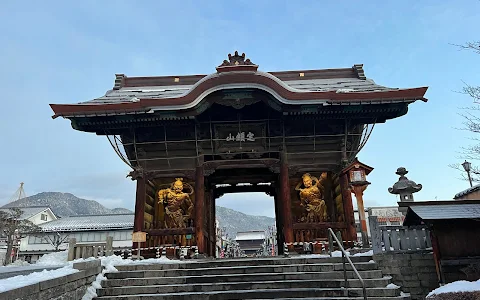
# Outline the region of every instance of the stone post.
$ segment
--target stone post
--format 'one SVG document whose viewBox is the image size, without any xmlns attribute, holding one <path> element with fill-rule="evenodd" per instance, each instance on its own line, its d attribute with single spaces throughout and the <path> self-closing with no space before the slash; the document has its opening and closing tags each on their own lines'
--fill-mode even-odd
<svg viewBox="0 0 480 300">
<path fill-rule="evenodd" d="M 382 244 L 381 246 L 382 238 L 380 228 L 379 228 L 377 216 L 369 216 L 370 233 L 371 237 L 372 249 L 374 254 L 378 254 L 382 253 Z"/>
<path fill-rule="evenodd" d="M 69 240 L 68 257 L 68 261 L 71 261 L 75 259 L 75 254 L 76 238 L 70 238 Z"/>
<path fill-rule="evenodd" d="M 113 255 L 113 236 L 107 236 L 106 241 L 106 256 L 110 256 Z"/>
</svg>

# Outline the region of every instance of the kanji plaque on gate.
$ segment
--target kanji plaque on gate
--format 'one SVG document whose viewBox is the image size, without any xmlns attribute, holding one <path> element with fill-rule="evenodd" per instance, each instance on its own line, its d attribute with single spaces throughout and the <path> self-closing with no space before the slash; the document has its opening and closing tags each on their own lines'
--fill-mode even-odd
<svg viewBox="0 0 480 300">
<path fill-rule="evenodd" d="M 241 123 L 239 124 L 228 124 L 216 125 L 214 129 L 215 131 L 215 152 L 220 154 L 225 153 L 257 153 L 265 151 L 265 146 L 266 136 L 264 123 Z"/>
</svg>

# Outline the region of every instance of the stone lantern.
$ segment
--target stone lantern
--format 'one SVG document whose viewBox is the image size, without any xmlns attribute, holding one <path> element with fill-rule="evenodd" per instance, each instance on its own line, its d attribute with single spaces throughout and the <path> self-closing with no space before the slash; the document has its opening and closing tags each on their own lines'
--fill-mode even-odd
<svg viewBox="0 0 480 300">
<path fill-rule="evenodd" d="M 399 180 L 392 187 L 388 188 L 389 193 L 399 195 L 400 197 L 400 202 L 413 202 L 414 200 L 413 194 L 421 190 L 423 185 L 419 184 L 416 184 L 414 181 L 410 180 L 405 176 L 408 172 L 404 167 L 397 168 L 396 174 L 400 176 Z M 399 208 L 399 211 L 405 215 L 407 211 L 407 208 Z"/>
</svg>

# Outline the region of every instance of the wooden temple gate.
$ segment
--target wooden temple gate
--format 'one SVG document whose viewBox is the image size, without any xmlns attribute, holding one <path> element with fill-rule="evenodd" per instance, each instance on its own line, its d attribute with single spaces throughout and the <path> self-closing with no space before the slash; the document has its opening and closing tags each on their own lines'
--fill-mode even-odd
<svg viewBox="0 0 480 300">
<path fill-rule="evenodd" d="M 56 117 L 62 116 L 71 120 L 74 129 L 106 135 L 116 152 L 134 170 L 128 175 L 137 182 L 134 230 L 148 233 L 145 246 L 150 247 L 171 244 L 186 246 L 198 246 L 199 252 L 212 256 L 215 252 L 215 199 L 226 193 L 251 192 L 264 192 L 274 198 L 279 243 L 310 242 L 327 238 L 327 227 L 341 231 L 344 240 L 351 241 L 357 240 L 351 195 L 347 175 L 341 170 L 354 159 L 369 137 L 373 125 L 405 114 L 409 103 L 422 98 L 427 88 L 398 90 L 380 86 L 366 79 L 361 65 L 343 69 L 275 72 L 263 73 L 242 54 L 234 53 L 219 66 L 216 73 L 207 75 L 148 77 L 129 77 L 117 75 L 114 88 L 104 96 L 78 105 L 51 105 Z"/>
</svg>

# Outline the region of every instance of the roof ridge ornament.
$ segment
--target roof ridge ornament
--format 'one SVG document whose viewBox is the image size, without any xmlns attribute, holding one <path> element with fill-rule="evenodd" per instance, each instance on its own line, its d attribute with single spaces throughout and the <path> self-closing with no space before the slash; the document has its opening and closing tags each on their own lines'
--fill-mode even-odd
<svg viewBox="0 0 480 300">
<path fill-rule="evenodd" d="M 240 55 L 239 55 L 238 51 L 234 51 L 234 55 L 230 54 L 228 54 L 228 60 L 224 60 L 221 65 L 220 65 L 216 68 L 217 72 L 222 73 L 220 72 L 242 71 L 251 71 L 256 72 L 259 66 L 253 63 L 252 63 L 250 59 L 246 58 L 245 52 Z"/>
</svg>

